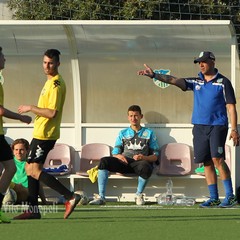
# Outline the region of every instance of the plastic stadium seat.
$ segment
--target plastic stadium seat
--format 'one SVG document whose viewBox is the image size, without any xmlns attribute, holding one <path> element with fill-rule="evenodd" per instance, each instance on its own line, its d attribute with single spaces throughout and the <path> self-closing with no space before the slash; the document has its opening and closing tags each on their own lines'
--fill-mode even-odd
<svg viewBox="0 0 240 240">
<path fill-rule="evenodd" d="M 156 173 L 159 175 L 186 175 L 191 173 L 192 167 L 192 158 L 191 149 L 189 145 L 181 143 L 169 143 L 161 147 L 160 164 L 158 170 Z"/>
<path fill-rule="evenodd" d="M 50 174 L 55 175 L 65 175 L 70 173 L 72 169 L 71 154 L 71 149 L 69 145 L 60 143 L 56 143 L 53 149 L 48 153 L 47 157 L 43 166 L 44 170 Z"/>
<path fill-rule="evenodd" d="M 80 161 L 80 171 L 77 172 L 77 174 L 81 175 L 88 176 L 87 170 L 88 170 L 98 165 L 101 158 L 105 156 L 110 156 L 111 154 L 111 149 L 109 145 L 101 143 L 89 143 L 91 144 L 86 144 L 82 146 Z"/>
</svg>

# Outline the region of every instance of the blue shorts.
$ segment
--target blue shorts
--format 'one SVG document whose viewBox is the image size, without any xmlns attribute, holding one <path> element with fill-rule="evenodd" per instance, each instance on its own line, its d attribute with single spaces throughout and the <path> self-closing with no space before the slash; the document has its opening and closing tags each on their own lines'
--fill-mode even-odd
<svg viewBox="0 0 240 240">
<path fill-rule="evenodd" d="M 30 145 L 30 151 L 29 153 L 27 162 L 30 163 L 35 163 L 44 164 L 44 163 L 49 152 L 54 147 L 56 140 L 41 140 L 33 138 Z"/>
<path fill-rule="evenodd" d="M 209 161 L 213 158 L 221 158 L 225 159 L 225 144 L 228 131 L 228 127 L 226 126 L 220 126 L 198 125 L 194 125 L 192 132 L 193 134 L 193 138 L 194 158 L 194 162 L 197 163 L 203 163 Z"/>
</svg>

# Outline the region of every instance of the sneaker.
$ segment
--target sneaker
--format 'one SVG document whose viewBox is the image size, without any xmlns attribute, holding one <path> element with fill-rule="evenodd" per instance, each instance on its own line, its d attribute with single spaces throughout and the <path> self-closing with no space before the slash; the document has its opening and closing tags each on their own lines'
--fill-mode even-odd
<svg viewBox="0 0 240 240">
<path fill-rule="evenodd" d="M 219 204 L 219 207 L 224 208 L 230 208 L 237 204 L 237 199 L 234 195 L 232 196 L 226 197 L 223 201 L 223 202 Z"/>
<path fill-rule="evenodd" d="M 0 211 L 0 223 L 11 223 L 10 219 L 8 218 Z"/>
<path fill-rule="evenodd" d="M 210 197 L 210 199 L 206 201 L 199 205 L 200 208 L 205 208 L 214 207 L 218 207 L 221 202 L 219 199 L 211 199 Z"/>
<path fill-rule="evenodd" d="M 73 211 L 79 202 L 81 201 L 82 197 L 82 196 L 78 194 L 74 194 L 72 198 L 72 199 L 69 200 L 65 202 L 65 208 L 64 219 L 67 219 Z"/>
<path fill-rule="evenodd" d="M 139 194 L 138 196 L 137 194 L 135 199 L 136 205 L 144 205 L 145 203 L 144 199 L 144 195 L 143 194 Z"/>
<path fill-rule="evenodd" d="M 90 204 L 88 205 L 105 205 L 106 204 L 106 200 L 105 199 L 100 197 L 98 194 L 94 194 L 94 199 L 88 203 Z"/>
<path fill-rule="evenodd" d="M 199 167 L 195 169 L 195 173 L 199 175 L 205 175 L 204 168 L 204 166 L 200 166 L 202 167 Z"/>
<path fill-rule="evenodd" d="M 16 220 L 24 220 L 37 219 L 41 219 L 41 215 L 38 211 L 37 213 L 26 210 L 26 211 L 23 212 L 23 213 L 19 215 L 14 217 L 13 219 Z"/>
<path fill-rule="evenodd" d="M 203 175 L 204 176 L 205 175 L 204 166 L 200 166 L 202 167 L 199 167 L 195 169 L 195 173 L 199 175 Z M 218 176 L 219 176 L 219 172 L 217 168 L 215 168 L 215 171 Z"/>
</svg>

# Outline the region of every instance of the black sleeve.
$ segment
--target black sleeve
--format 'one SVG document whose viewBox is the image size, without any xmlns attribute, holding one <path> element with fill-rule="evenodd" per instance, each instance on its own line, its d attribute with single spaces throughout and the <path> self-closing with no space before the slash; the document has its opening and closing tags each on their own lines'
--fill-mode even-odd
<svg viewBox="0 0 240 240">
<path fill-rule="evenodd" d="M 236 104 L 236 99 L 233 87 L 230 80 L 226 78 L 224 78 L 224 87 L 226 102 L 226 104 Z"/>
</svg>

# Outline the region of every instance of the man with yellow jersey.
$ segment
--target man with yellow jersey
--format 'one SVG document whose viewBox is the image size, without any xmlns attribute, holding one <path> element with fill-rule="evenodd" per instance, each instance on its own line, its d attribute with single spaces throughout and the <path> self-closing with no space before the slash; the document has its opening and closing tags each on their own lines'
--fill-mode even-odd
<svg viewBox="0 0 240 240">
<path fill-rule="evenodd" d="M 60 125 L 62 116 L 62 112 L 66 93 L 66 88 L 64 80 L 58 72 L 58 68 L 60 64 L 59 56 L 60 52 L 56 49 L 49 49 L 44 53 L 43 60 L 43 68 L 47 78 L 44 86 L 41 92 L 37 106 L 31 105 L 23 105 L 19 106 L 18 110 L 20 114 L 28 112 L 32 112 L 36 115 L 34 125 L 33 138 L 30 145 L 30 150 L 26 166 L 26 170 L 28 177 L 29 199 L 29 209 L 13 219 L 40 219 L 41 215 L 39 211 L 38 204 L 39 181 L 43 182 L 44 184 L 53 189 L 65 197 L 66 201 L 65 206 L 66 210 L 63 218 L 67 219 L 81 199 L 81 196 L 70 191 L 53 176 L 43 171 L 43 165 L 49 151 L 53 148 L 56 141 L 60 136 Z"/>
</svg>

